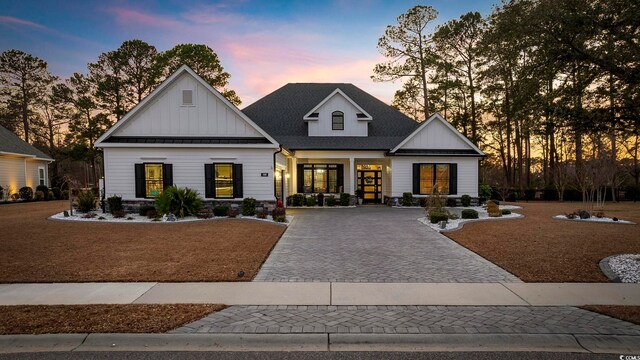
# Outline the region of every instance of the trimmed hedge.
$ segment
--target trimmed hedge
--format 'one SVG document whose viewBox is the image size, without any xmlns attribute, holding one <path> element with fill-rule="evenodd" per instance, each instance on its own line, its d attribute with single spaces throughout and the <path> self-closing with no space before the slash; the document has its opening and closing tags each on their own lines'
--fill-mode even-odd
<svg viewBox="0 0 640 360">
<path fill-rule="evenodd" d="M 461 218 L 464 219 L 478 219 L 479 217 L 479 215 L 477 211 L 472 209 L 463 209 L 461 213 Z"/>
</svg>

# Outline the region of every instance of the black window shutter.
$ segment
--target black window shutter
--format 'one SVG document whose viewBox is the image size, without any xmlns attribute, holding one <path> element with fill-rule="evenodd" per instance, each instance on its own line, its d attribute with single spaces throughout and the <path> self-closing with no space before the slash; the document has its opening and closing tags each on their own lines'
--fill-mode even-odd
<svg viewBox="0 0 640 360">
<path fill-rule="evenodd" d="M 297 164 L 297 193 L 304 193 L 304 164 Z"/>
<path fill-rule="evenodd" d="M 172 164 L 163 164 L 163 188 L 165 189 L 168 187 L 173 185 L 173 169 Z"/>
<path fill-rule="evenodd" d="M 413 166 L 413 194 L 420 194 L 420 164 L 418 163 L 414 163 Z"/>
<path fill-rule="evenodd" d="M 342 192 L 344 192 L 344 165 L 342 164 L 338 164 L 337 167 L 337 182 L 338 190 Z"/>
<path fill-rule="evenodd" d="M 242 164 L 233 164 L 233 197 L 236 198 L 243 198 L 243 177 Z"/>
<path fill-rule="evenodd" d="M 135 190 L 136 198 L 145 198 L 146 194 L 145 169 L 144 164 L 135 164 Z"/>
<path fill-rule="evenodd" d="M 449 164 L 449 178 L 450 176 L 449 193 L 450 195 L 454 195 L 457 194 L 457 164 L 453 163 L 455 164 Z"/>
<path fill-rule="evenodd" d="M 205 172 L 205 198 L 212 198 L 215 196 L 214 191 L 214 165 L 212 164 L 204 164 Z"/>
</svg>

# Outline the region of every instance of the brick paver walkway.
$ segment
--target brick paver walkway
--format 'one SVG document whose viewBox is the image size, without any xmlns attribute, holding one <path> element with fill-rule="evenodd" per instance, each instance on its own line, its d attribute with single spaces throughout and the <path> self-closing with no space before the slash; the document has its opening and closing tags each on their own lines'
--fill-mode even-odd
<svg viewBox="0 0 640 360">
<path fill-rule="evenodd" d="M 425 334 L 469 334 L 480 333 L 503 334 L 589 334 L 640 335 L 640 326 L 575 307 L 480 306 L 233 306 L 172 331 L 172 333 L 372 333 Z"/>
<path fill-rule="evenodd" d="M 423 214 L 423 209 L 395 209 L 387 207 L 365 207 L 350 209 L 299 209 L 289 211 L 295 215 L 295 219 L 278 243 L 253 281 L 397 282 L 493 282 L 521 282 L 518 278 L 417 221 Z"/>
</svg>

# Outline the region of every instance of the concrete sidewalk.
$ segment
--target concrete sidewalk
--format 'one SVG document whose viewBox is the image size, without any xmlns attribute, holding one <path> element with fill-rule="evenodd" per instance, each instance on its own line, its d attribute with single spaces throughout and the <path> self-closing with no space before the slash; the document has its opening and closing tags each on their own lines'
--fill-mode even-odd
<svg viewBox="0 0 640 360">
<path fill-rule="evenodd" d="M 342 283 L 315 282 L 311 283 L 291 282 L 282 283 L 270 282 L 235 282 L 231 283 L 64 283 L 42 284 L 0 284 L 0 305 L 111 304 L 145 303 L 150 304 L 175 303 L 217 303 L 229 305 L 473 305 L 566 306 L 599 305 L 640 305 L 640 284 L 586 283 Z"/>
<path fill-rule="evenodd" d="M 640 336 L 579 335 L 553 334 L 548 335 L 504 334 L 445 335 L 437 334 L 424 335 L 370 334 L 248 334 L 56 334 L 50 335 L 12 335 L 0 336 L 0 353 L 42 352 L 123 351 L 486 351 L 526 351 L 631 354 L 640 353 Z"/>
</svg>

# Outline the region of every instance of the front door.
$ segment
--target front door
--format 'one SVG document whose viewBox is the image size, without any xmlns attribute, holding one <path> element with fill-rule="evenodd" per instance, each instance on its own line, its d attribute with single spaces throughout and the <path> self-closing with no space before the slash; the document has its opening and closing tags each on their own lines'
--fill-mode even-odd
<svg viewBox="0 0 640 360">
<path fill-rule="evenodd" d="M 357 170 L 357 177 L 358 190 L 362 190 L 363 203 L 370 202 L 380 203 L 382 198 L 382 170 Z"/>
</svg>

